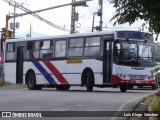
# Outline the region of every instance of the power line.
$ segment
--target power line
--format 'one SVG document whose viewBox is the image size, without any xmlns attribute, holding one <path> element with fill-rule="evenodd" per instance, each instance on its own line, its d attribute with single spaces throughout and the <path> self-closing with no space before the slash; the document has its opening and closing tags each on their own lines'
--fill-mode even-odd
<svg viewBox="0 0 160 120">
<path fill-rule="evenodd" d="M 64 26 L 62 26 L 55 24 L 51 22 L 46 19 L 44 19 L 44 18 L 40 16 L 35 13 L 30 14 L 35 17 L 45 23 L 51 26 L 60 30 L 61 30 L 69 32 L 70 30 L 65 29 Z M 21 10 L 25 12 L 32 12 L 32 11 L 25 7 L 21 4 L 16 1 L 12 0 L 2 0 L 5 2 L 9 3 L 11 5 L 15 6 Z"/>
</svg>

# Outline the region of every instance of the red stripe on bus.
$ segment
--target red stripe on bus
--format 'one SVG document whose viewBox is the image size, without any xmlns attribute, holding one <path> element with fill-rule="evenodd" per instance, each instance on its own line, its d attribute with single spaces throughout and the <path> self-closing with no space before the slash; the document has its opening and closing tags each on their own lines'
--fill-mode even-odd
<svg viewBox="0 0 160 120">
<path fill-rule="evenodd" d="M 49 61 L 43 61 L 43 62 L 55 76 L 61 84 L 69 84 L 65 78 L 63 76 L 58 70 L 59 69 L 55 69 L 57 68 Z"/>
</svg>

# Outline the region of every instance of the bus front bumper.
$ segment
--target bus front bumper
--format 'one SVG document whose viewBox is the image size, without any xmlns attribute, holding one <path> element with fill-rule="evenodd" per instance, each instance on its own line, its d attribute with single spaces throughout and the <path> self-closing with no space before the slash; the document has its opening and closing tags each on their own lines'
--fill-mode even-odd
<svg viewBox="0 0 160 120">
<path fill-rule="evenodd" d="M 145 80 L 141 80 L 137 79 L 135 80 L 131 79 L 127 80 L 128 79 L 123 79 L 116 75 L 112 75 L 112 84 L 115 85 L 124 85 L 122 84 L 129 85 L 138 85 L 151 86 L 156 84 L 156 80 L 154 78 Z"/>
</svg>

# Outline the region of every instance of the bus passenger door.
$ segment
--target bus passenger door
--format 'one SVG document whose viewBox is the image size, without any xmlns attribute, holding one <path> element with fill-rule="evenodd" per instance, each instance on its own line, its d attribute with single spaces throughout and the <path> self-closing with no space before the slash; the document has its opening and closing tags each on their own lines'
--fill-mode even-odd
<svg viewBox="0 0 160 120">
<path fill-rule="evenodd" d="M 17 49 L 17 54 L 16 59 L 17 57 L 16 64 L 16 83 L 23 83 L 23 66 L 24 54 L 23 56 L 24 52 L 24 46 L 18 46 Z"/>
<path fill-rule="evenodd" d="M 112 79 L 111 81 L 112 77 L 112 57 L 113 43 L 112 41 L 104 41 L 104 45 L 103 49 L 104 47 L 103 54 L 103 81 L 104 85 L 106 83 L 111 83 Z"/>
</svg>

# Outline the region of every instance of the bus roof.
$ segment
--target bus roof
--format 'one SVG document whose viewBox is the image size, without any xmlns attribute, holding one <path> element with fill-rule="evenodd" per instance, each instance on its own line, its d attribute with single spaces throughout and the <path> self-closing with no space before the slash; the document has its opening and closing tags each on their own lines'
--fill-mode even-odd
<svg viewBox="0 0 160 120">
<path fill-rule="evenodd" d="M 72 34 L 58 35 L 51 36 L 45 37 L 39 37 L 29 38 L 25 38 L 11 39 L 7 39 L 6 42 L 17 42 L 22 41 L 20 42 L 27 41 L 35 41 L 33 40 L 37 41 L 35 40 L 41 40 L 52 39 L 67 38 L 74 37 L 72 38 L 79 36 L 77 37 L 90 36 L 102 35 L 109 34 L 114 34 L 119 31 L 131 31 L 138 32 L 140 31 L 130 30 L 114 30 L 110 31 L 102 31 L 96 32 L 84 33 Z"/>
</svg>

